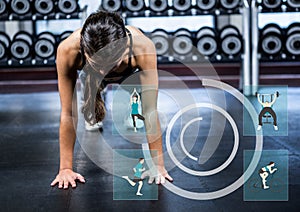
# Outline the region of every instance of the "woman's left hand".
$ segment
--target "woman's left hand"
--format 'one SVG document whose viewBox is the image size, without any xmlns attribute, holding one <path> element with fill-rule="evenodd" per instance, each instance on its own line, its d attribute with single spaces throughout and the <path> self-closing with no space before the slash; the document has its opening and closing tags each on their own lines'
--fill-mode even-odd
<svg viewBox="0 0 300 212">
<path fill-rule="evenodd" d="M 168 173 L 164 166 L 156 166 L 156 168 L 153 168 L 143 173 L 141 178 L 143 179 L 149 176 L 149 178 L 148 183 L 151 184 L 155 181 L 156 184 L 164 184 L 166 181 L 167 179 L 169 182 L 173 182 L 173 179 Z"/>
</svg>

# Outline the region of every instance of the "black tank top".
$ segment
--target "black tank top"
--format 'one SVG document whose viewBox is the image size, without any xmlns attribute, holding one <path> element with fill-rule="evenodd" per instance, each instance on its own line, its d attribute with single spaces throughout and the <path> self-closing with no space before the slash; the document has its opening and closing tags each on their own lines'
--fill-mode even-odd
<svg viewBox="0 0 300 212">
<path fill-rule="evenodd" d="M 133 41 L 131 32 L 126 28 L 126 31 L 129 37 L 130 41 L 129 48 L 128 61 L 128 65 L 123 71 L 119 72 L 109 72 L 104 78 L 101 83 L 101 87 L 104 88 L 109 84 L 115 83 L 120 84 L 127 78 L 131 75 L 141 70 L 137 67 L 133 67 L 132 65 L 133 47 Z M 85 65 L 85 58 L 82 54 L 82 57 L 83 65 Z M 82 50 L 81 52 L 83 52 Z"/>
</svg>

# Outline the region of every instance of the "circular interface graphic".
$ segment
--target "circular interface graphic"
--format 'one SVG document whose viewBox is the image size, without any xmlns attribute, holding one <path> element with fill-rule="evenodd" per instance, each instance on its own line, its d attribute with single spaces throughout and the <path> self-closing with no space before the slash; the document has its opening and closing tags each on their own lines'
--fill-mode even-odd
<svg viewBox="0 0 300 212">
<path fill-rule="evenodd" d="M 177 112 L 173 117 L 170 122 L 167 129 L 166 136 L 166 144 L 167 150 L 171 158 L 176 165 L 182 170 L 192 175 L 201 176 L 207 176 L 215 174 L 223 170 L 224 169 L 231 163 L 235 156 L 237 152 L 239 143 L 239 136 L 238 129 L 234 121 L 230 115 L 223 109 L 215 105 L 207 103 L 198 103 L 196 104 L 190 105 Z M 183 165 L 178 161 L 173 152 L 172 149 L 170 140 L 171 136 L 171 131 L 177 119 L 184 113 L 192 109 L 197 108 L 203 108 L 203 107 L 207 108 L 211 108 L 223 114 L 232 126 L 234 134 L 234 145 L 231 153 L 228 159 L 220 166 L 212 170 L 206 171 L 198 171 L 192 170 Z M 194 122 L 194 119 L 185 125 L 182 131 L 182 132 L 180 137 L 181 143 L 182 141 L 183 134 L 187 126 Z"/>
<path fill-rule="evenodd" d="M 184 145 L 184 142 L 183 137 L 187 128 L 193 123 L 197 121 L 200 121 L 204 119 L 202 117 L 198 117 L 196 118 L 195 118 L 191 120 L 186 124 L 185 125 L 182 130 L 180 136 L 180 145 L 184 153 L 191 159 L 197 161 L 198 159 L 194 156 L 189 153 L 186 149 Z"/>
<path fill-rule="evenodd" d="M 181 188 L 171 183 L 167 182 L 162 185 L 172 192 L 178 195 L 189 199 L 202 200 L 207 200 L 216 199 L 227 195 L 233 192 L 243 185 L 250 177 L 255 170 L 258 163 L 260 159 L 263 146 L 263 137 L 261 133 L 256 131 L 256 140 L 254 153 L 251 161 L 248 167 L 244 173 L 236 181 L 224 188 L 222 188 L 216 191 L 208 192 L 192 192 Z M 236 89 L 220 81 L 209 79 L 202 79 L 202 85 L 217 88 L 225 91 L 232 95 L 240 101 L 244 106 L 247 110 L 251 117 L 253 123 L 256 127 L 257 118 L 257 114 L 255 109 L 252 105 L 248 99 L 244 98 L 244 95 L 242 94 Z M 172 155 L 171 151 L 168 151 L 169 155 Z M 143 147 L 144 149 L 144 144 Z"/>
</svg>

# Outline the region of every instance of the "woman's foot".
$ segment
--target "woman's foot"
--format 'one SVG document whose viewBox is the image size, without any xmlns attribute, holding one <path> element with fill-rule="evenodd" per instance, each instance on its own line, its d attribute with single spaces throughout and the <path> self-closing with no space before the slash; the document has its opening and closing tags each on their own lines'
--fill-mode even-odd
<svg viewBox="0 0 300 212">
<path fill-rule="evenodd" d="M 99 122 L 93 125 L 89 124 L 86 120 L 85 122 L 85 129 L 88 131 L 95 131 L 102 128 L 103 127 L 103 123 L 101 122 Z"/>
</svg>

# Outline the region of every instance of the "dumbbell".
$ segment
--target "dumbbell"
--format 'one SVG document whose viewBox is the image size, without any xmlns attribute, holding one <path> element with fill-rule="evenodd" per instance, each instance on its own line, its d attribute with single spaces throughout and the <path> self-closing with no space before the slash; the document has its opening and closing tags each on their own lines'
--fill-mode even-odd
<svg viewBox="0 0 300 212">
<path fill-rule="evenodd" d="M 48 32 L 43 32 L 39 34 L 38 33 L 37 39 L 34 44 L 34 49 L 36 56 L 37 56 L 43 59 L 48 59 L 54 56 L 55 54 L 55 49 L 56 39 L 54 35 L 52 33 Z"/>
<path fill-rule="evenodd" d="M 192 52 L 193 47 L 192 34 L 189 30 L 182 28 L 180 28 L 174 32 L 174 37 L 172 41 L 172 48 L 174 52 L 175 53 L 179 55 L 185 56 L 190 53 Z"/>
<path fill-rule="evenodd" d="M 157 13 L 166 11 L 168 8 L 168 0 L 149 0 L 149 6 L 150 10 Z"/>
<path fill-rule="evenodd" d="M 150 38 L 154 44 L 156 48 L 156 51 L 157 55 L 164 56 L 168 55 L 170 50 L 170 40 L 168 32 L 162 29 L 156 29 L 151 33 Z"/>
<path fill-rule="evenodd" d="M 191 4 L 191 0 L 172 0 L 172 4 L 174 9 L 177 11 L 181 12 L 185 12 L 190 9 L 192 5 Z"/>
<path fill-rule="evenodd" d="M 260 47 L 262 51 L 262 53 L 266 54 L 267 56 L 271 56 L 279 54 L 282 49 L 282 31 L 280 27 L 276 24 L 275 24 L 271 23 L 273 24 L 268 24 L 263 28 L 261 32 Z"/>
<path fill-rule="evenodd" d="M 241 36 L 238 29 L 234 26 L 230 25 L 226 26 L 220 31 L 220 41 L 221 51 L 226 55 L 230 56 L 237 55 L 242 52 L 242 43 Z"/>
<path fill-rule="evenodd" d="M 6 59 L 9 54 L 9 47 L 11 42 L 9 37 L 6 33 L 2 32 L 0 32 L 0 60 L 4 59 L 5 57 Z"/>
<path fill-rule="evenodd" d="M 145 5 L 144 0 L 128 0 L 124 1 L 125 5 L 124 4 L 125 8 L 126 8 L 130 11 L 133 12 L 137 12 L 142 11 L 145 7 Z"/>
<path fill-rule="evenodd" d="M 8 10 L 7 7 L 7 2 L 4 0 L 0 0 L 0 16 L 8 12 L 6 11 Z"/>
<path fill-rule="evenodd" d="M 287 51 L 287 53 L 293 56 L 299 56 L 300 54 L 300 23 L 292 23 L 286 30 L 286 36 L 285 47 Z"/>
<path fill-rule="evenodd" d="M 57 6 L 59 11 L 60 12 L 67 15 L 70 14 L 71 14 L 77 11 L 78 7 L 79 7 L 77 1 L 75 0 L 58 0 Z"/>
<path fill-rule="evenodd" d="M 34 1 L 34 8 L 37 14 L 44 15 L 44 16 L 49 14 L 53 12 L 54 12 L 55 6 L 55 1 L 51 0 L 38 0 Z"/>
<path fill-rule="evenodd" d="M 120 10 L 122 5 L 121 6 L 121 1 L 119 0 L 102 0 L 101 7 L 102 5 L 103 10 L 113 12 L 119 11 Z"/>
<path fill-rule="evenodd" d="M 286 1 L 288 6 L 288 7 L 294 10 L 298 11 L 300 8 L 300 1 L 298 0 L 288 0 Z"/>
<path fill-rule="evenodd" d="M 6 58 L 8 54 L 8 50 L 7 47 L 4 42 L 0 40 L 0 61 L 2 61 L 2 59 Z"/>
<path fill-rule="evenodd" d="M 15 34 L 13 38 L 10 46 L 10 50 L 12 57 L 18 60 L 22 60 L 24 59 L 31 58 L 31 48 L 33 43 L 32 39 L 32 35 L 31 35 L 27 32 L 23 31 L 19 31 L 19 32 Z"/>
<path fill-rule="evenodd" d="M 196 36 L 197 40 L 197 48 L 199 53 L 204 56 L 210 56 L 216 53 L 217 49 L 216 33 L 215 32 L 212 28 L 208 27 L 203 27 L 199 29 Z"/>
<path fill-rule="evenodd" d="M 31 12 L 31 2 L 28 0 L 12 0 L 10 3 L 10 7 L 13 13 L 15 13 L 17 15 L 25 15 Z"/>
<path fill-rule="evenodd" d="M 197 0 L 197 3 L 196 4 L 199 9 L 203 11 L 210 11 L 214 9 L 215 7 L 216 9 L 217 0 Z"/>
<path fill-rule="evenodd" d="M 237 9 L 235 8 L 239 7 L 241 1 L 239 0 L 220 0 L 220 4 L 221 8 L 222 8 L 229 11 L 232 10 Z"/>
<path fill-rule="evenodd" d="M 262 0 L 262 3 L 261 3 L 264 10 L 271 11 L 275 10 L 280 9 L 281 5 L 281 0 Z"/>
</svg>

